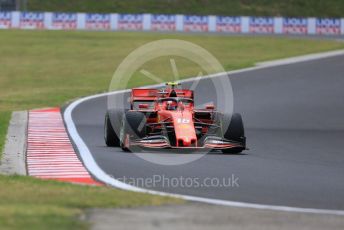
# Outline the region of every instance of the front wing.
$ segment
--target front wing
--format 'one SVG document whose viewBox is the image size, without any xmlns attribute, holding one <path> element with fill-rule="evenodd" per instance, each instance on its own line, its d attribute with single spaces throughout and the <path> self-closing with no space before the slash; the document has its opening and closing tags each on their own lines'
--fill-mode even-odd
<svg viewBox="0 0 344 230">
<path fill-rule="evenodd" d="M 169 141 L 165 136 L 151 136 L 153 137 L 148 137 L 141 139 L 131 140 L 130 143 L 131 146 L 139 146 L 145 148 L 166 149 L 170 148 L 171 149 L 216 149 L 214 150 L 232 149 L 237 148 L 246 149 L 245 143 L 242 143 L 228 140 L 213 136 L 206 137 L 204 141 L 202 146 L 186 147 L 182 147 L 172 146 Z"/>
</svg>

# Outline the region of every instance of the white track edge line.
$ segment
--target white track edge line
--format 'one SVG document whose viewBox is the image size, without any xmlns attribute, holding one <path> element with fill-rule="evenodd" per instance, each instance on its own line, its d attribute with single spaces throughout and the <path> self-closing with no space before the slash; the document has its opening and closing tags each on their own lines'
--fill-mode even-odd
<svg viewBox="0 0 344 230">
<path fill-rule="evenodd" d="M 193 201 L 225 206 L 260 209 L 265 210 L 283 211 L 304 213 L 321 214 L 344 215 L 344 210 L 316 209 L 273 205 L 269 205 L 232 201 L 215 199 L 193 196 L 160 192 L 141 188 L 126 184 L 112 177 L 104 172 L 98 165 L 94 159 L 87 146 L 79 135 L 72 117 L 72 112 L 77 106 L 85 101 L 108 95 L 128 92 L 131 90 L 120 90 L 122 91 L 110 92 L 94 95 L 79 99 L 68 105 L 64 112 L 63 116 L 69 135 L 73 140 L 79 152 L 85 166 L 95 178 L 104 183 L 117 188 L 130 191 L 146 193 L 157 195 L 166 196 L 184 199 L 189 201 Z M 266 68 L 302 62 L 310 61 L 342 55 L 344 55 L 344 50 L 337 50 L 339 51 L 334 51 L 312 54 L 314 55 L 305 55 L 292 58 L 283 59 L 269 62 L 259 63 L 254 67 L 231 71 L 223 73 L 212 74 L 202 78 L 202 79 L 222 76 L 225 75 L 240 73 Z M 196 78 L 189 78 L 180 82 L 187 82 L 192 81 Z M 154 87 L 162 86 L 164 84 L 158 84 Z"/>
</svg>

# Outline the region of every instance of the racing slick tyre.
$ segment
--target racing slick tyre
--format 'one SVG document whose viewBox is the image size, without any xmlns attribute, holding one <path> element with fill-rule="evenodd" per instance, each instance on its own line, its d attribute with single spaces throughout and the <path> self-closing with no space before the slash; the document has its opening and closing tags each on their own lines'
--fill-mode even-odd
<svg viewBox="0 0 344 230">
<path fill-rule="evenodd" d="M 120 137 L 121 146 L 122 150 L 127 152 L 131 151 L 138 152 L 140 151 L 140 148 L 136 146 L 130 146 L 130 137 L 132 137 L 135 139 L 140 139 L 146 136 L 146 131 L 145 127 L 146 123 L 146 118 L 144 114 L 140 112 L 134 111 L 127 111 L 123 117 L 122 127 Z"/>
<path fill-rule="evenodd" d="M 223 127 L 225 128 L 228 126 L 227 130 L 224 130 L 224 138 L 228 140 L 233 141 L 240 143 L 243 147 L 242 147 L 227 149 L 222 150 L 223 153 L 228 154 L 238 154 L 242 152 L 246 147 L 246 141 L 243 122 L 241 115 L 237 113 L 236 113 L 231 116 L 225 115 L 223 117 Z"/>
<path fill-rule="evenodd" d="M 104 137 L 106 145 L 110 147 L 119 147 L 120 145 L 120 140 L 113 127 L 113 122 L 111 122 L 110 117 L 116 116 L 116 115 L 115 111 L 107 111 L 105 115 L 104 128 Z"/>
</svg>

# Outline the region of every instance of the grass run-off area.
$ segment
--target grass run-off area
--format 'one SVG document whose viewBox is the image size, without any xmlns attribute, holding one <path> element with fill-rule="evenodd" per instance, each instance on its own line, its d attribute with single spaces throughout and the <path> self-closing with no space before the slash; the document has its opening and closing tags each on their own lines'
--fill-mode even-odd
<svg viewBox="0 0 344 230">
<path fill-rule="evenodd" d="M 172 203 L 181 203 L 180 200 L 156 196 L 113 189 L 109 187 L 101 187 L 74 185 L 52 181 L 43 181 L 28 177 L 10 176 L 0 176 L 0 229 L 4 230 L 11 229 L 53 230 L 58 229 L 88 229 L 88 222 L 77 221 L 83 218 L 83 210 L 89 208 L 95 208 L 132 207 L 146 205 L 158 205 Z"/>
<path fill-rule="evenodd" d="M 180 39 L 192 42 L 206 49 L 220 61 L 226 70 L 232 70 L 252 66 L 256 62 L 311 53 L 344 48 L 344 44 L 339 42 L 324 40 L 309 40 L 297 38 L 232 36 L 226 36 L 195 34 L 128 33 L 120 32 L 78 32 L 48 31 L 31 31 L 1 30 L 0 35 L 0 147 L 3 148 L 4 139 L 11 111 L 62 105 L 69 100 L 107 90 L 113 74 L 120 62 L 133 50 L 148 42 L 163 39 Z M 86 208 L 103 207 L 123 207 L 141 205 L 152 205 L 180 201 L 159 197 L 125 192 L 107 188 L 90 187 L 43 181 L 24 177 L 10 177 L 0 176 L 0 229 L 80 229 L 88 227 L 77 218 Z M 164 57 L 147 63 L 145 68 L 165 81 L 172 80 L 173 76 L 168 57 Z M 195 64 L 174 56 L 181 77 L 197 75 L 199 69 Z M 136 72 L 133 80 L 123 87 L 130 87 L 147 84 L 155 83 Z"/>
</svg>

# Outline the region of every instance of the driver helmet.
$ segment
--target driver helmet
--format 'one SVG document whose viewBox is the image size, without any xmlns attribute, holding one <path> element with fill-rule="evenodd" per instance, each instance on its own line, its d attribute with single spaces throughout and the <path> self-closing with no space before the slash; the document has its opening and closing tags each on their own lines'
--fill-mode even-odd
<svg viewBox="0 0 344 230">
<path fill-rule="evenodd" d="M 176 110 L 177 108 L 177 103 L 174 101 L 167 101 L 167 110 Z"/>
</svg>

